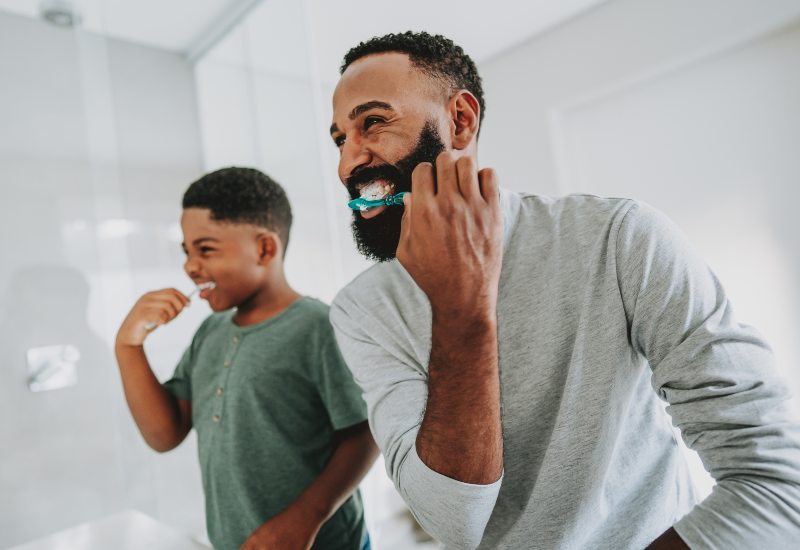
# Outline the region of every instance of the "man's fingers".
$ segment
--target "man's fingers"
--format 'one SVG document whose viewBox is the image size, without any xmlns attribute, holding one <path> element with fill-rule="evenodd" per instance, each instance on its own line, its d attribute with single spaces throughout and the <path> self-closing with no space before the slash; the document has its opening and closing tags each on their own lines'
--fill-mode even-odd
<svg viewBox="0 0 800 550">
<path fill-rule="evenodd" d="M 456 170 L 456 161 L 454 153 L 447 151 L 439 154 L 436 160 L 436 174 L 437 194 L 449 196 L 452 201 L 452 195 L 459 194 L 458 177 Z"/>
<path fill-rule="evenodd" d="M 480 198 L 481 194 L 476 165 L 472 157 L 465 156 L 456 160 L 455 164 L 457 173 L 458 187 L 462 196 L 470 202 Z"/>
<path fill-rule="evenodd" d="M 499 183 L 495 171 L 490 168 L 485 168 L 478 172 L 478 178 L 480 185 L 480 191 L 481 195 L 486 202 L 490 204 L 499 204 Z"/>
<path fill-rule="evenodd" d="M 403 196 L 404 210 L 401 222 L 401 230 L 398 245 L 398 250 L 395 252 L 403 256 L 404 250 L 408 247 L 411 231 L 411 222 L 412 216 L 411 216 L 413 197 L 411 193 L 407 193 Z"/>
<path fill-rule="evenodd" d="M 412 186 L 411 190 L 418 199 L 423 202 L 431 200 L 436 194 L 434 170 L 431 163 L 425 162 L 417 165 L 412 172 Z"/>
</svg>

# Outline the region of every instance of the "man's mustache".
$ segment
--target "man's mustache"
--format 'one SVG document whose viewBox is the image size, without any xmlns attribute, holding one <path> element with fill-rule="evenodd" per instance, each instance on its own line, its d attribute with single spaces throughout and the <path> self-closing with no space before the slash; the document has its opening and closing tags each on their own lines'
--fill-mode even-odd
<svg viewBox="0 0 800 550">
<path fill-rule="evenodd" d="M 382 179 L 391 183 L 395 186 L 395 192 L 406 190 L 403 182 L 407 179 L 403 172 L 393 165 L 385 164 L 381 165 L 367 167 L 360 169 L 349 177 L 346 181 L 346 186 L 352 200 L 360 197 L 360 190 L 365 186 L 376 180 Z"/>
</svg>

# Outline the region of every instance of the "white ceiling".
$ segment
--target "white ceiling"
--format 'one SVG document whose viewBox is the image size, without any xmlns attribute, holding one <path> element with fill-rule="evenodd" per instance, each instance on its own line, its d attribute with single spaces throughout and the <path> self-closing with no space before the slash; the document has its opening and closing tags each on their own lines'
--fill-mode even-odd
<svg viewBox="0 0 800 550">
<path fill-rule="evenodd" d="M 422 31 L 447 36 L 462 47 L 475 61 L 479 63 L 606 0 L 442 0 L 405 0 L 401 2 L 386 0 L 310 0 L 314 7 L 311 17 L 315 34 L 314 38 L 320 68 L 338 68 L 345 52 L 360 41 L 391 32 Z M 323 72 L 323 79 L 329 80 L 330 76 Z M 333 81 L 338 79 L 337 71 L 333 76 Z"/>
<path fill-rule="evenodd" d="M 179 52 L 186 51 L 205 32 L 228 13 L 247 3 L 243 0 L 68 0 L 82 16 L 82 29 L 112 37 L 158 48 Z M 0 10 L 32 17 L 39 17 L 40 0 L 0 0 Z"/>
<path fill-rule="evenodd" d="M 462 46 L 479 63 L 606 0 L 450 0 L 342 0 L 259 0 L 234 0 L 71 0 L 83 16 L 82 28 L 111 37 L 178 52 L 195 54 L 212 44 L 221 34 L 230 29 L 243 12 L 255 6 L 255 12 L 271 13 L 273 17 L 296 12 L 311 25 L 315 55 L 323 80 L 337 80 L 336 70 L 344 53 L 359 41 L 376 35 L 407 30 L 422 30 L 446 35 Z M 38 18 L 40 0 L 0 0 L 0 10 Z"/>
</svg>

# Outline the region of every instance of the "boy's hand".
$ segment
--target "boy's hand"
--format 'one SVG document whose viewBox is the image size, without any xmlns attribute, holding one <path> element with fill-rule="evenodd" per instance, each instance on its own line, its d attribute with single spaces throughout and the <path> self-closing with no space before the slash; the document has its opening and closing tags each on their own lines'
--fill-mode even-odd
<svg viewBox="0 0 800 550">
<path fill-rule="evenodd" d="M 306 550 L 310 549 L 321 526 L 321 522 L 314 519 L 314 515 L 303 510 L 295 504 L 290 506 L 263 524 L 245 541 L 239 550 Z"/>
<path fill-rule="evenodd" d="M 123 322 L 117 334 L 117 344 L 133 346 L 141 346 L 148 335 L 155 327 L 172 321 L 189 303 L 189 299 L 177 289 L 163 289 L 147 293 L 140 298 L 133 307 Z"/>
<path fill-rule="evenodd" d="M 438 312 L 449 318 L 459 318 L 487 308 L 493 310 L 496 303 L 502 258 L 503 223 L 499 197 L 499 190 L 494 172 L 490 168 L 479 171 L 471 157 L 457 157 L 451 152 L 444 152 L 437 157 L 435 169 L 429 162 L 418 165 L 412 173 L 412 193 L 404 197 L 405 209 L 396 257 L 431 301 L 434 315 Z"/>
</svg>

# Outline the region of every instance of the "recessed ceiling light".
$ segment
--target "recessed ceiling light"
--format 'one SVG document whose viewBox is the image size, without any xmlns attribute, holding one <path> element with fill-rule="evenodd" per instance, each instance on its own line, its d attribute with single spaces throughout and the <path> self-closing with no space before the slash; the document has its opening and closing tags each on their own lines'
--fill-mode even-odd
<svg viewBox="0 0 800 550">
<path fill-rule="evenodd" d="M 39 6 L 40 16 L 48 22 L 56 26 L 64 28 L 73 28 L 78 26 L 82 23 L 82 18 L 80 14 L 73 5 L 72 3 L 65 0 L 43 0 Z"/>
</svg>

